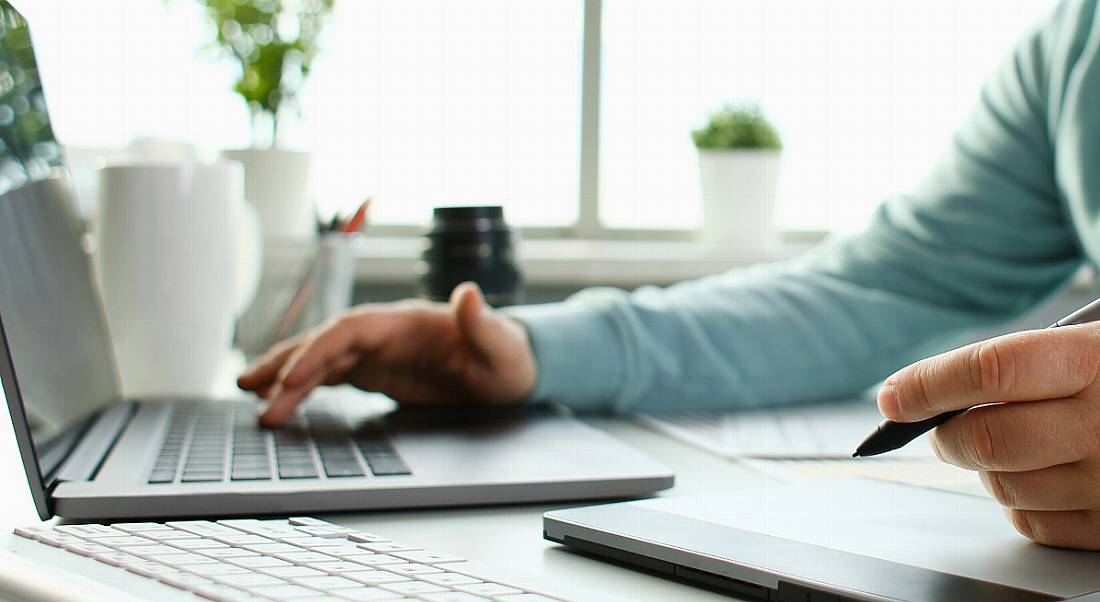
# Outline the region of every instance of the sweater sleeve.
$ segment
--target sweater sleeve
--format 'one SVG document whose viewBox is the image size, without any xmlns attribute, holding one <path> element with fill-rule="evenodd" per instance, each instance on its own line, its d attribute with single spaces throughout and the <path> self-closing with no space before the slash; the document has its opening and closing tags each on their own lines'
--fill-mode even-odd
<svg viewBox="0 0 1100 602">
<path fill-rule="evenodd" d="M 939 161 L 915 191 L 887 199 L 862 233 L 826 243 L 810 255 L 788 263 L 751 268 L 664 288 L 644 288 L 632 293 L 609 289 L 587 289 L 563 303 L 513 308 L 509 313 L 527 326 L 540 371 L 533 398 L 560 402 L 580 410 L 653 412 L 741 407 L 838 398 L 857 394 L 898 368 L 958 340 L 967 329 L 1009 319 L 1029 309 L 1067 282 L 1081 262 L 1081 254 L 1054 176 L 1054 141 L 1064 78 L 1050 74 L 1071 72 L 1067 65 L 1091 27 L 1095 2 L 1070 1 L 1059 6 L 1036 30 L 1026 36 L 983 87 L 980 100 Z"/>
</svg>

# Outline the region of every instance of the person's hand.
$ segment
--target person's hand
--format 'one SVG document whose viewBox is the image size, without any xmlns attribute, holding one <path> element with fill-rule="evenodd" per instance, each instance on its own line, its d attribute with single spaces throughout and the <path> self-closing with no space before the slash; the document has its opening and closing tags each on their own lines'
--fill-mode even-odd
<svg viewBox="0 0 1100 602">
<path fill-rule="evenodd" d="M 878 404 L 882 414 L 893 421 L 914 422 L 948 411 L 983 404 L 942 424 L 932 433 L 932 443 L 937 455 L 946 462 L 978 472 L 987 490 L 1002 505 L 1009 520 L 1020 533 L 1037 542 L 1058 547 L 1100 549 L 1100 324 L 1085 324 L 1009 335 L 974 344 L 912 364 L 888 378 L 878 393 Z"/>
<path fill-rule="evenodd" d="M 360 306 L 316 329 L 276 345 L 239 377 L 238 386 L 269 400 L 260 422 L 277 427 L 291 417 L 296 407 L 316 386 L 349 383 L 365 390 L 381 392 L 403 404 L 504 404 L 518 402 L 533 389 L 536 377 L 536 366 L 524 326 L 490 309 L 477 286 L 466 282 L 455 289 L 448 304 L 414 301 Z"/>
</svg>

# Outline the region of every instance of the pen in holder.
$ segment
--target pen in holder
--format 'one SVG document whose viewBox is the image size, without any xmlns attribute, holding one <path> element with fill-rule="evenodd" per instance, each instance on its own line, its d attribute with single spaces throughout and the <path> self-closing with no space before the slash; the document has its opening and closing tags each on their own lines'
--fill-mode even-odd
<svg viewBox="0 0 1100 602">
<path fill-rule="evenodd" d="M 281 316 L 272 328 L 265 347 L 269 347 L 279 341 L 320 324 L 329 318 L 350 308 L 353 296 L 356 272 L 356 259 L 364 238 L 360 232 L 329 231 L 321 234 L 312 260 L 303 274 L 298 286 L 289 299 Z"/>
</svg>

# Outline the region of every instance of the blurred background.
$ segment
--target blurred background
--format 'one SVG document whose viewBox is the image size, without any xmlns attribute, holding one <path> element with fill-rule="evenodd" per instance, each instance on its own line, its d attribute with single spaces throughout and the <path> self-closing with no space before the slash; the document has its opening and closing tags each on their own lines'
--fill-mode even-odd
<svg viewBox="0 0 1100 602">
<path fill-rule="evenodd" d="M 520 254 L 533 300 L 554 299 L 585 285 L 666 283 L 748 263 L 745 257 L 713 257 L 693 246 L 693 233 L 703 225 L 698 158 L 690 133 L 729 100 L 755 103 L 784 141 L 774 216 L 783 243 L 767 256 L 795 255 L 826 233 L 857 229 L 885 196 L 911 187 L 926 171 L 978 97 L 980 85 L 1020 36 L 1054 5 L 1048 0 L 1006 2 L 995 0 L 900 2 L 845 0 L 835 2 L 694 0 L 671 2 L 612 0 L 405 0 L 398 2 L 335 0 L 293 114 L 280 126 L 282 144 L 313 153 L 312 194 L 321 220 L 372 195 L 371 228 L 359 256 L 360 299 L 405 296 L 412 290 L 419 235 L 436 205 L 503 205 L 509 223 L 524 230 Z M 85 152 L 110 152 L 142 136 L 192 143 L 210 152 L 254 143 L 249 107 L 233 89 L 242 72 L 236 61 L 210 45 L 218 30 L 205 2 L 148 0 L 34 1 L 20 7 L 32 22 L 55 132 L 61 143 Z M 94 188 L 86 189 L 81 203 L 94 207 Z M 240 0 L 239 4 L 273 5 L 272 0 Z"/>
</svg>

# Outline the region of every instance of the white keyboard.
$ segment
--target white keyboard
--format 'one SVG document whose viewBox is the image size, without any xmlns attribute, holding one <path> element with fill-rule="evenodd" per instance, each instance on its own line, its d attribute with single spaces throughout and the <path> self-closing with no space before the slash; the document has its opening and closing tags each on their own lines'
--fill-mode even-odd
<svg viewBox="0 0 1100 602">
<path fill-rule="evenodd" d="M 308 517 L 271 520 L 248 519 L 212 521 L 203 520 L 23 527 L 15 529 L 16 534 L 192 593 L 205 599 L 223 602 L 289 601 L 293 602 L 418 600 L 426 602 L 555 602 L 563 599 L 471 572 L 465 558 L 437 552 Z"/>
</svg>

